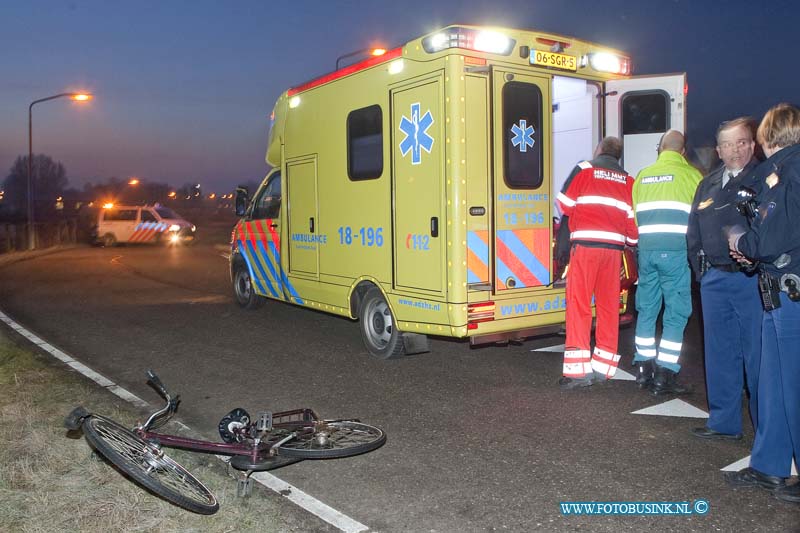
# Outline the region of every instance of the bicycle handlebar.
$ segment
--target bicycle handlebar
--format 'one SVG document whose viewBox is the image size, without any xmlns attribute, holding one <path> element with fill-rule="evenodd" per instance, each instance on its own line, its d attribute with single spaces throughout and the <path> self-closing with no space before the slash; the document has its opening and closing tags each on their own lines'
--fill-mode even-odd
<svg viewBox="0 0 800 533">
<path fill-rule="evenodd" d="M 173 398 L 169 393 L 160 378 L 150 369 L 146 371 L 148 378 L 148 382 L 166 401 L 166 405 L 161 409 L 151 414 L 145 423 L 139 427 L 146 430 L 161 426 L 170 418 L 177 408 L 179 401 L 179 396 Z M 166 415 L 167 416 L 155 424 L 156 420 Z"/>
<path fill-rule="evenodd" d="M 148 381 L 157 391 L 162 396 L 169 400 L 170 396 L 160 378 L 149 368 L 146 372 L 148 377 Z"/>
</svg>

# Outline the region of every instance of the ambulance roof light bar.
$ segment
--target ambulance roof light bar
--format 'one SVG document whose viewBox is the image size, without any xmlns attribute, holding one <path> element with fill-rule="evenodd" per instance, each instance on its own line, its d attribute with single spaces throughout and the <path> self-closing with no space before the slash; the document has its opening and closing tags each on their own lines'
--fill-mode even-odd
<svg viewBox="0 0 800 533">
<path fill-rule="evenodd" d="M 499 32 L 487 30 L 480 30 L 461 27 L 450 27 L 425 37 L 422 41 L 423 48 L 429 53 L 434 53 L 451 48 L 460 48 L 501 55 L 510 55 L 516 43 L 515 40 Z"/>
</svg>

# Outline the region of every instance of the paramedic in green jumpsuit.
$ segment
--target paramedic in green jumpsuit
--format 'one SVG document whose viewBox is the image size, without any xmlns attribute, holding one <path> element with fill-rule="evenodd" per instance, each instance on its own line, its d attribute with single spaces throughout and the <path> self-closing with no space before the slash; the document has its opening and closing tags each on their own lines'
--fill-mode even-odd
<svg viewBox="0 0 800 533">
<path fill-rule="evenodd" d="M 685 327 L 692 310 L 690 269 L 687 254 L 686 234 L 690 210 L 696 189 L 702 178 L 700 172 L 689 164 L 684 157 L 684 137 L 679 131 L 671 130 L 663 135 L 658 147 L 659 155 L 655 163 L 641 170 L 633 186 L 633 207 L 640 236 L 638 245 L 639 279 L 636 295 L 637 323 L 635 333 L 636 350 L 634 364 L 637 368 L 636 382 L 642 388 L 647 388 L 654 394 L 686 392 L 686 388 L 678 382 L 677 375 L 680 370 L 679 359 Z M 663 304 L 664 310 L 661 340 L 656 341 L 656 322 Z"/>
</svg>

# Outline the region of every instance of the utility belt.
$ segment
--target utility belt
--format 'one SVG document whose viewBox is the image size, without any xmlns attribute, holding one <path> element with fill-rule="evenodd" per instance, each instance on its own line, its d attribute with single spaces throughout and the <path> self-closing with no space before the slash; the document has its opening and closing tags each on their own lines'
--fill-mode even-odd
<svg viewBox="0 0 800 533">
<path fill-rule="evenodd" d="M 796 302 L 800 301 L 800 276 L 793 274 L 785 274 L 779 277 L 770 274 L 760 269 L 758 276 L 758 285 L 762 303 L 764 310 L 768 312 L 781 307 L 780 292 L 784 292 L 792 302 Z"/>
<path fill-rule="evenodd" d="M 701 277 L 712 268 L 725 272 L 732 273 L 738 272 L 742 270 L 741 264 L 734 262 L 716 265 L 712 264 L 701 250 L 698 256 Z"/>
</svg>

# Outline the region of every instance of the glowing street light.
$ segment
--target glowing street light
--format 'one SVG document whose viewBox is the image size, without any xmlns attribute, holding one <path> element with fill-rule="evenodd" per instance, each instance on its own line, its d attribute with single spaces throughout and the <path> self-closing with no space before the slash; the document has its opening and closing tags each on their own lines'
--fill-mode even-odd
<svg viewBox="0 0 800 533">
<path fill-rule="evenodd" d="M 35 249 L 35 236 L 34 219 L 32 173 L 32 109 L 35 104 L 59 98 L 66 97 L 79 102 L 85 102 L 92 99 L 94 95 L 87 93 L 69 92 L 55 95 L 33 101 L 29 106 L 29 149 L 28 168 L 27 185 L 28 193 L 27 197 L 28 225 L 28 249 Z"/>
<path fill-rule="evenodd" d="M 134 186 L 139 184 L 140 182 L 140 180 L 136 178 L 131 178 L 128 183 L 129 185 Z"/>
</svg>

